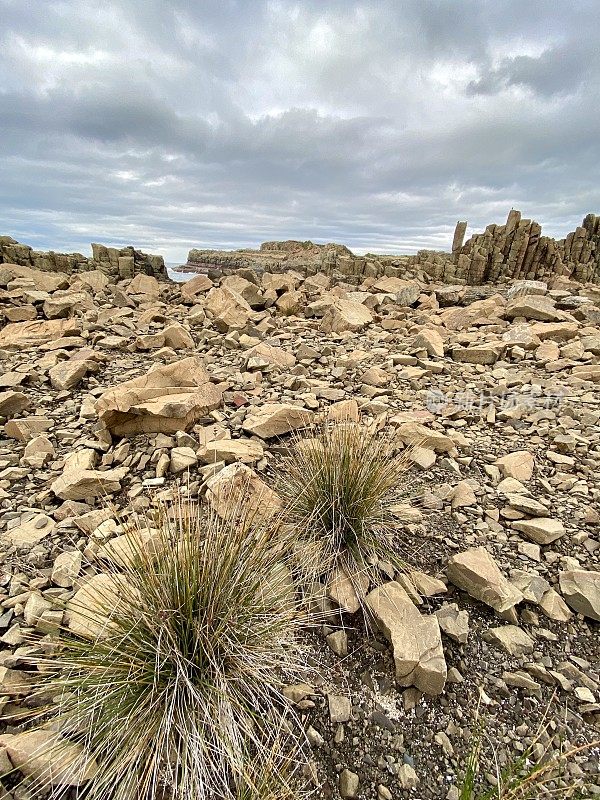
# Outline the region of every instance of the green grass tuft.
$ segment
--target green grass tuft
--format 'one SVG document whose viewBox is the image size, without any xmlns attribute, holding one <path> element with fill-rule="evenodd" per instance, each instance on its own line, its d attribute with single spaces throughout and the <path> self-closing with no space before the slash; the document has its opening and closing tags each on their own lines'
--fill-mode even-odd
<svg viewBox="0 0 600 800">
<path fill-rule="evenodd" d="M 291 547 L 284 534 L 260 526 L 255 519 L 243 521 L 243 509 L 235 508 L 225 521 L 209 511 L 202 515 L 181 501 L 173 508 L 163 510 L 158 521 L 140 520 L 138 537 L 152 527 L 152 547 L 137 545 L 131 565 L 118 571 L 121 582 L 118 600 L 109 593 L 100 598 L 101 610 L 110 620 L 103 635 L 93 640 L 62 630 L 57 654 L 35 660 L 38 668 L 55 673 L 41 687 L 57 699 L 59 713 L 55 722 L 67 737 L 81 741 L 98 762 L 100 770 L 85 792 L 89 800 L 118 800 L 170 798 L 174 800 L 209 800 L 268 796 L 266 776 L 278 775 L 277 787 L 270 796 L 292 797 L 285 776 L 293 773 L 293 758 L 283 746 L 297 722 L 280 689 L 302 671 L 306 658 L 295 632 L 305 622 L 298 614 L 293 577 L 286 560 Z M 78 613 L 92 621 L 98 620 L 98 608 L 77 608 Z"/>
</svg>

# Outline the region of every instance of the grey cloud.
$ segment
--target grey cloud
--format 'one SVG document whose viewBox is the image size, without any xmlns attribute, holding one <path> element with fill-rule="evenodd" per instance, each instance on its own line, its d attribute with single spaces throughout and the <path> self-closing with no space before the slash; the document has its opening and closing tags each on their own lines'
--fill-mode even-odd
<svg viewBox="0 0 600 800">
<path fill-rule="evenodd" d="M 202 3 L 180 0 L 50 1 L 38 4 L 0 0 L 0 215 L 3 231 L 38 246 L 87 251 L 91 239 L 156 248 L 171 259 L 182 259 L 190 246 L 248 247 L 266 239 L 295 237 L 343 241 L 358 250 L 412 251 L 421 247 L 448 248 L 455 219 L 467 218 L 474 227 L 502 220 L 514 204 L 561 236 L 591 210 L 600 210 L 599 65 L 592 36 L 600 21 L 600 6 L 586 1 L 561 4 L 532 0 L 525 15 L 518 1 L 354 0 L 208 0 Z"/>
</svg>

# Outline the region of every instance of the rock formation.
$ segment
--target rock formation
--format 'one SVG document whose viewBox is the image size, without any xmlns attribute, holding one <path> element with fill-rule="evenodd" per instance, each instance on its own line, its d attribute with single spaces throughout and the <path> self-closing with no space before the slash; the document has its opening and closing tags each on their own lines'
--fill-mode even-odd
<svg viewBox="0 0 600 800">
<path fill-rule="evenodd" d="M 92 243 L 92 259 L 79 253 L 63 254 L 52 251 L 46 252 L 35 251 L 31 247 L 17 242 L 9 236 L 0 236 L 0 264 L 13 264 L 47 272 L 60 272 L 69 274 L 99 270 L 114 280 L 130 278 L 139 272 L 160 277 L 166 277 L 163 256 L 146 254 L 130 246 L 122 248 L 109 247 L 99 244 Z"/>
<path fill-rule="evenodd" d="M 478 285 L 512 279 L 546 280 L 556 276 L 570 277 L 583 282 L 600 283 L 600 216 L 588 214 L 581 225 L 564 239 L 558 240 L 542 235 L 540 223 L 522 218 L 519 211 L 511 210 L 504 225 L 489 224 L 483 233 L 475 234 L 464 242 L 467 225 L 463 220 L 457 223 L 450 252 L 422 250 L 415 255 L 399 256 L 369 254 L 357 257 L 346 247 L 336 244 L 317 245 L 309 241 L 264 242 L 257 250 L 220 251 L 191 249 L 188 258 L 188 266 L 192 271 L 205 272 L 209 270 L 226 271 L 247 268 L 275 272 L 294 270 L 305 276 L 320 272 L 358 283 L 366 277 L 389 276 L 426 279 L 448 283 Z"/>
</svg>

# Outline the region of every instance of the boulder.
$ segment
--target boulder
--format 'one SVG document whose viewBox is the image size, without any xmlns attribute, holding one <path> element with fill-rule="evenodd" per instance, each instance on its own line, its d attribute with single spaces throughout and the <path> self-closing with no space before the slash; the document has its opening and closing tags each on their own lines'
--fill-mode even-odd
<svg viewBox="0 0 600 800">
<path fill-rule="evenodd" d="M 320 330 L 326 333 L 338 333 L 346 331 L 358 331 L 373 321 L 373 316 L 371 312 L 365 305 L 349 300 L 338 298 L 334 298 L 333 302 L 328 306 L 322 318 Z"/>
<path fill-rule="evenodd" d="M 0 392 L 0 416 L 5 417 L 11 417 L 27 409 L 31 403 L 30 399 L 23 392 L 8 390 L 10 391 Z"/>
<path fill-rule="evenodd" d="M 243 430 L 251 435 L 255 435 L 263 439 L 267 439 L 285 434 L 310 425 L 314 417 L 314 413 L 302 407 L 281 403 L 268 403 L 250 411 L 243 422 Z"/>
<path fill-rule="evenodd" d="M 96 639 L 109 637 L 114 626 L 110 619 L 111 615 L 114 611 L 122 610 L 137 598 L 136 590 L 129 584 L 124 576 L 120 574 L 112 574 L 100 573 L 91 577 L 73 596 L 67 603 L 65 614 L 65 625 L 73 634 L 88 639 Z M 126 608 L 126 612 L 132 614 L 132 621 L 135 609 Z"/>
<path fill-rule="evenodd" d="M 90 366 L 88 361 L 84 360 L 68 360 L 57 364 L 49 370 L 49 374 L 51 385 L 58 390 L 69 390 L 77 387 L 88 373 Z"/>
<path fill-rule="evenodd" d="M 214 287 L 208 293 L 205 303 L 205 310 L 212 314 L 214 326 L 220 331 L 224 333 L 235 330 L 243 330 L 247 325 L 253 314 L 251 307 L 239 293 L 227 287 Z"/>
<path fill-rule="evenodd" d="M 112 433 L 119 436 L 131 436 L 140 433 L 172 433 L 190 428 L 196 421 L 221 405 L 222 401 L 222 390 L 211 382 L 200 358 L 190 357 L 180 361 L 158 367 L 139 377 L 120 384 L 101 395 L 96 404 L 96 410 L 102 424 Z"/>
<path fill-rule="evenodd" d="M 121 481 L 128 472 L 128 468 L 124 467 L 103 471 L 92 469 L 80 469 L 76 467 L 66 467 L 61 476 L 52 483 L 51 489 L 56 496 L 64 500 L 84 500 L 88 498 L 103 497 L 121 490 Z"/>
<path fill-rule="evenodd" d="M 401 686 L 415 686 L 425 693 L 435 695 L 443 691 L 447 675 L 447 669 L 441 642 L 440 626 L 436 617 L 432 615 L 422 615 L 415 606 L 406 592 L 399 583 L 392 581 L 376 588 L 367 595 L 366 602 L 378 624 L 392 645 L 396 676 L 396 682 Z"/>
<path fill-rule="evenodd" d="M 510 477 L 522 482 L 530 480 L 532 476 L 535 462 L 533 456 L 529 451 L 521 450 L 508 454 L 497 459 L 495 463 L 498 466 L 503 477 Z"/>
<path fill-rule="evenodd" d="M 70 741 L 53 730 L 41 729 L 14 734 L 5 734 L 0 737 L 0 746 L 4 746 L 13 766 L 21 771 L 23 775 L 38 781 L 40 785 L 47 784 L 57 787 L 77 787 L 94 778 L 98 771 L 98 766 L 94 758 L 86 752 L 81 744 Z"/>
<path fill-rule="evenodd" d="M 568 605 L 576 612 L 600 622 L 600 571 L 570 570 L 559 573 L 559 582 L 560 590 Z"/>
<path fill-rule="evenodd" d="M 260 460 L 264 455 L 264 451 L 263 447 L 260 443 L 247 439 L 223 439 L 207 442 L 200 452 L 200 459 L 207 464 L 216 463 L 223 460 L 226 464 L 237 462 L 246 464 L 250 464 Z"/>
<path fill-rule="evenodd" d="M 516 521 L 512 523 L 512 527 L 516 530 L 522 533 L 530 540 L 537 544 L 544 545 L 551 543 L 563 536 L 565 532 L 564 526 L 560 520 L 544 517 L 537 517 L 532 519 Z"/>
<path fill-rule="evenodd" d="M 476 547 L 453 556 L 448 560 L 447 573 L 448 579 L 457 587 L 466 591 L 469 595 L 493 608 L 499 613 L 506 611 L 522 601 L 523 597 L 522 593 L 503 575 L 494 559 L 484 547 Z"/>
<path fill-rule="evenodd" d="M 206 498 L 209 505 L 223 518 L 230 518 L 232 514 L 239 513 L 248 520 L 255 519 L 259 521 L 267 521 L 280 511 L 282 504 L 280 497 L 249 467 L 240 463 L 234 463 L 224 468 L 206 481 Z"/>
<path fill-rule="evenodd" d="M 428 428 L 420 423 L 414 422 L 404 422 L 398 427 L 397 436 L 405 445 L 422 447 L 440 453 L 456 453 L 456 448 L 455 443 L 451 438 L 436 430 Z"/>
<path fill-rule="evenodd" d="M 35 348 L 45 343 L 67 336 L 77 336 L 81 331 L 80 324 L 69 319 L 57 319 L 44 321 L 30 321 L 11 323 L 5 326 L 0 332 L 0 349 L 24 349 Z"/>
</svg>

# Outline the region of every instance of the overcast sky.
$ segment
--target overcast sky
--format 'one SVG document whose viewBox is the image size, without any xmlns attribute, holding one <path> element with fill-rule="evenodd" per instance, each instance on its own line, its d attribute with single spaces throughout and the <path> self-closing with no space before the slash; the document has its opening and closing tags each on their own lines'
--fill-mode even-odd
<svg viewBox="0 0 600 800">
<path fill-rule="evenodd" d="M 512 206 L 543 223 L 545 233 L 563 236 L 589 211 L 600 212 L 600 0 L 297 0 L 59 0 L 0 0 L 0 231 L 39 248 L 89 252 L 89 243 L 132 244 L 164 255 L 170 261 L 184 260 L 190 247 L 242 247 L 279 237 L 343 242 L 356 251 L 413 252 L 422 247 L 449 249 L 456 219 L 468 219 L 470 232 L 503 220 Z"/>
</svg>

